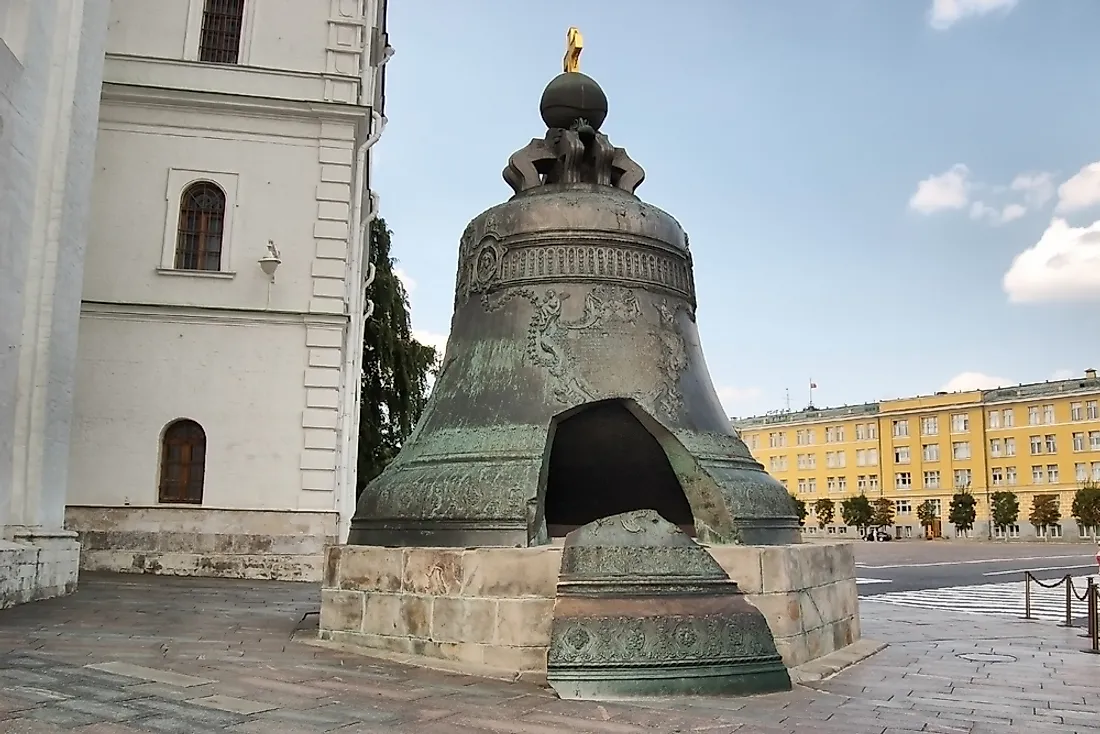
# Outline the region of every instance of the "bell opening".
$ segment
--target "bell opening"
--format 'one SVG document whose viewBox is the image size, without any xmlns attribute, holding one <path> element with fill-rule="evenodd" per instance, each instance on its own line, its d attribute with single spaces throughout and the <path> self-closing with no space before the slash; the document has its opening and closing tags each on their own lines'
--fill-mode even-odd
<svg viewBox="0 0 1100 734">
<path fill-rule="evenodd" d="M 679 481 L 661 444 L 620 400 L 606 400 L 586 405 L 561 420 L 553 430 L 546 476 L 544 514 L 547 533 L 552 538 L 560 538 L 575 529 L 598 519 L 634 510 L 651 509 L 692 537 L 696 534 L 692 511 Z"/>
</svg>

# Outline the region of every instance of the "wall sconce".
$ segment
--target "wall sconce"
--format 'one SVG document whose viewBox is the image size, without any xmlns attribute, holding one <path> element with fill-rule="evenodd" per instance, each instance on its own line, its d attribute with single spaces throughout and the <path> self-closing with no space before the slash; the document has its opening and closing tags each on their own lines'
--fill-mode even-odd
<svg viewBox="0 0 1100 734">
<path fill-rule="evenodd" d="M 275 281 L 275 273 L 281 262 L 279 251 L 273 241 L 269 240 L 267 244 L 267 254 L 258 261 L 263 273 L 269 277 L 273 284 Z"/>
</svg>

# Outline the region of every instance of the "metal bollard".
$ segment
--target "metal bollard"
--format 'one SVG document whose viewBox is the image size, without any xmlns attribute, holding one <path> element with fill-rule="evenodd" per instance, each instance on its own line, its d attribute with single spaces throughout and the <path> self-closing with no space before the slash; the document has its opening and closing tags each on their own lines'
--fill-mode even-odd
<svg viewBox="0 0 1100 734">
<path fill-rule="evenodd" d="M 1062 581 L 1066 584 L 1065 603 L 1065 618 L 1064 623 L 1059 626 L 1068 627 L 1073 627 L 1072 608 L 1073 591 L 1072 589 L 1071 576 L 1067 574 Z"/>
<path fill-rule="evenodd" d="M 1094 581 L 1090 576 L 1086 594 L 1086 598 L 1088 606 L 1088 630 L 1091 644 L 1089 649 L 1082 650 L 1085 652 L 1095 654 L 1100 654 L 1100 609 L 1098 609 L 1098 600 L 1100 600 L 1100 587 Z"/>
<path fill-rule="evenodd" d="M 1029 572 L 1025 572 L 1025 613 L 1024 620 L 1031 620 L 1031 575 Z"/>
</svg>

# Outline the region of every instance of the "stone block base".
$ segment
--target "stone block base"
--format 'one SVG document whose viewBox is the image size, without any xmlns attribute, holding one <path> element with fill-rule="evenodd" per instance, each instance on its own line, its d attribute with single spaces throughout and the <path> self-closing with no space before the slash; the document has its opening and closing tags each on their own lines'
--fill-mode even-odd
<svg viewBox="0 0 1100 734">
<path fill-rule="evenodd" d="M 6 540 L 0 539 L 0 609 L 28 602 L 56 597 L 75 592 L 78 582 L 80 547 L 75 533 L 60 530 L 50 531 L 28 528 L 8 528 L 4 534 Z"/>
<path fill-rule="evenodd" d="M 331 512 L 313 512 L 215 509 L 196 507 L 107 507 L 69 506 L 66 510 L 66 526 L 77 533 L 83 546 L 81 568 L 87 570 L 175 575 L 319 582 L 322 576 L 325 546 L 336 541 L 337 515 Z"/>
<path fill-rule="evenodd" d="M 548 646 L 562 550 L 560 546 L 525 548 L 393 548 L 343 545 L 326 548 L 319 638 L 386 657 L 400 656 L 410 661 L 439 659 L 443 667 L 501 679 L 545 680 Z M 785 546 L 715 546 L 707 548 L 767 620 L 784 663 L 791 669 L 849 646 L 860 638 L 854 555 L 849 544 L 808 544 Z"/>
</svg>

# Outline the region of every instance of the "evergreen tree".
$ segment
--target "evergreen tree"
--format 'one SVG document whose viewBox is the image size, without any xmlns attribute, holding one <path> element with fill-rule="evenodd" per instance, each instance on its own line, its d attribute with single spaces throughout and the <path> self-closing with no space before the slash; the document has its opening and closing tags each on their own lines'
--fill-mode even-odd
<svg viewBox="0 0 1100 734">
<path fill-rule="evenodd" d="M 962 489 L 953 494 L 949 507 L 949 520 L 956 528 L 957 533 L 965 533 L 973 527 L 976 517 L 976 500 L 969 491 Z"/>
<path fill-rule="evenodd" d="M 1008 526 L 1016 524 L 1019 514 L 1019 500 L 1015 493 L 1008 491 L 999 491 L 992 493 L 990 499 L 994 526 L 1000 529 L 1004 534 L 1006 541 L 1009 534 L 1005 531 Z"/>
<path fill-rule="evenodd" d="M 1095 541 L 1097 527 L 1100 526 L 1100 484 L 1091 480 L 1086 480 L 1076 492 L 1072 504 L 1072 514 L 1079 524 L 1089 531 Z"/>
<path fill-rule="evenodd" d="M 808 513 L 807 507 L 805 502 L 792 493 L 789 494 L 794 504 L 799 523 L 800 526 L 804 526 L 806 517 Z"/>
<path fill-rule="evenodd" d="M 861 532 L 872 523 L 873 509 L 870 502 L 866 496 L 861 494 L 857 496 L 847 498 L 841 502 L 841 514 L 846 525 L 857 528 Z"/>
<path fill-rule="evenodd" d="M 426 404 L 428 393 L 427 378 L 438 359 L 435 347 L 418 343 L 411 333 L 408 294 L 394 271 L 395 258 L 391 256 L 391 232 L 382 218 L 376 218 L 369 225 L 369 257 L 376 273 L 367 295 L 374 305 L 374 310 L 364 329 L 362 384 L 358 463 L 358 493 L 386 467 L 415 426 Z"/>
<path fill-rule="evenodd" d="M 938 513 L 935 504 L 930 500 L 924 500 L 916 509 L 916 513 L 918 520 L 925 531 L 926 537 L 929 535 L 929 530 L 935 524 L 935 520 L 938 519 Z"/>
<path fill-rule="evenodd" d="M 1046 530 L 1049 526 L 1057 524 L 1062 517 L 1058 506 L 1058 496 L 1054 494 L 1035 494 L 1033 498 L 1032 508 L 1029 517 L 1029 522 L 1035 527 L 1037 535 L 1046 537 Z"/>
<path fill-rule="evenodd" d="M 823 529 L 828 525 L 832 523 L 835 518 L 835 505 L 832 499 L 826 498 L 820 498 L 814 502 L 814 511 L 817 518 L 819 528 Z"/>
<path fill-rule="evenodd" d="M 879 529 L 893 525 L 895 518 L 895 506 L 893 501 L 888 498 L 880 497 L 875 500 L 872 504 L 873 510 L 871 524 Z"/>
</svg>

